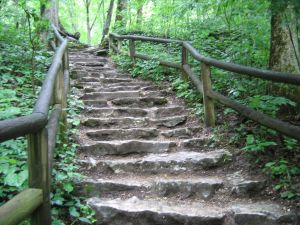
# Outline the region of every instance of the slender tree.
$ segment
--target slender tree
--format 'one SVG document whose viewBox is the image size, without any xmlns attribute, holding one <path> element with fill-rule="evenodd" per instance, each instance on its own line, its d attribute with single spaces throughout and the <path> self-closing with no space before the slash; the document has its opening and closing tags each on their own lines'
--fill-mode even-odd
<svg viewBox="0 0 300 225">
<path fill-rule="evenodd" d="M 74 32 L 77 32 L 78 30 L 78 24 L 76 19 L 75 10 L 74 5 L 75 7 L 75 2 L 74 0 L 70 0 L 66 3 L 68 4 L 67 7 L 69 16 L 71 20 L 71 25 Z"/>
<path fill-rule="evenodd" d="M 126 25 L 126 17 L 124 16 L 127 9 L 128 1 L 129 0 L 118 0 L 117 4 L 116 17 L 115 22 L 117 27 L 125 27 Z"/>
<path fill-rule="evenodd" d="M 100 12 L 101 6 L 104 2 L 104 0 L 103 0 L 99 2 L 96 14 L 92 22 L 91 23 L 90 16 L 90 12 L 92 0 L 83 0 L 85 6 L 86 12 L 86 21 L 87 35 L 87 39 L 89 46 L 91 43 L 91 33 L 97 19 Z"/>
<path fill-rule="evenodd" d="M 108 35 L 111 22 L 113 12 L 114 4 L 114 0 L 110 0 L 110 3 L 109 8 L 107 12 L 107 15 L 106 20 L 104 24 L 102 36 L 101 43 L 101 45 L 104 45 L 104 41 L 106 36 Z"/>
</svg>

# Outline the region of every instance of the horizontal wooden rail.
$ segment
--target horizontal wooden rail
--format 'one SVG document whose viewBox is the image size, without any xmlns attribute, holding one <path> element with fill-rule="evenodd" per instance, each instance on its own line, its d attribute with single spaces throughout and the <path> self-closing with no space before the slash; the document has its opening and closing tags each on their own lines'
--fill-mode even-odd
<svg viewBox="0 0 300 225">
<path fill-rule="evenodd" d="M 161 65 L 174 68 L 181 69 L 181 65 L 179 64 L 166 61 L 162 60 L 158 60 Z M 146 55 L 140 54 L 134 54 L 134 57 L 137 58 L 143 59 L 146 60 L 151 60 L 154 58 Z"/>
<path fill-rule="evenodd" d="M 48 116 L 48 113 L 51 100 L 54 92 L 54 88 L 56 79 L 56 77 L 62 65 L 62 59 L 67 47 L 67 40 L 64 40 L 59 48 L 56 53 L 53 59 L 53 62 L 50 67 L 47 73 L 46 78 L 43 83 L 40 93 L 40 94 L 35 105 L 34 110 L 35 113 L 42 113 Z"/>
<path fill-rule="evenodd" d="M 265 126 L 273 129 L 288 136 L 292 137 L 296 139 L 299 139 L 300 135 L 300 128 L 296 126 L 294 126 L 288 123 L 278 120 L 266 115 L 265 114 L 253 109 L 243 105 L 227 97 L 226 97 L 219 93 L 212 91 L 211 90 L 208 94 L 209 97 L 216 100 L 224 105 L 233 109 L 240 113 L 240 114 L 253 120 Z"/>
<path fill-rule="evenodd" d="M 45 114 L 39 113 L 33 113 L 27 116 L 24 116 L 13 119 L 11 119 L 0 121 L 0 142 L 11 139 L 26 135 L 26 134 L 30 133 L 34 133 L 42 129 L 47 123 L 47 117 Z"/>
<path fill-rule="evenodd" d="M 158 38 L 150 37 L 141 36 L 133 35 L 119 35 L 115 33 L 110 33 L 110 36 L 115 38 L 116 39 L 125 40 L 129 40 L 146 41 L 150 42 L 165 43 L 175 43 L 182 44 L 183 41 L 171 39 Z"/>
<path fill-rule="evenodd" d="M 211 71 L 211 66 L 227 71 L 271 81 L 288 84 L 300 85 L 300 74 L 285 73 L 259 69 L 226 62 L 207 57 L 200 54 L 188 41 L 182 41 L 148 37 L 129 35 L 120 35 L 113 33 L 109 36 L 110 49 L 120 53 L 122 45 L 121 40 L 129 40 L 129 55 L 134 64 L 136 58 L 147 60 L 155 59 L 150 56 L 136 53 L 135 45 L 135 41 L 163 43 L 179 43 L 182 47 L 181 64 L 177 64 L 172 62 L 157 59 L 160 64 L 165 66 L 179 69 L 182 73 L 185 80 L 187 76 L 203 96 L 203 101 L 206 126 L 215 126 L 214 100 L 235 110 L 244 116 L 249 118 L 263 125 L 273 129 L 283 134 L 294 138 L 300 140 L 300 128 L 298 127 L 271 117 L 263 113 L 241 104 L 223 95 L 212 90 Z M 202 80 L 196 75 L 194 73 L 188 63 L 188 56 L 189 54 L 196 60 L 200 62 L 201 66 L 201 76 Z M 115 39 L 118 43 L 118 48 L 113 44 Z"/>
<path fill-rule="evenodd" d="M 232 63 L 225 62 L 207 57 L 204 56 L 199 53 L 191 44 L 187 42 L 183 42 L 183 45 L 190 53 L 195 59 L 208 65 L 212 66 L 228 71 L 236 73 L 243 75 L 246 75 L 276 82 L 292 84 L 296 85 L 300 85 L 300 74 L 296 74 L 284 73 L 273 71 L 259 69 L 240 65 Z"/>
<path fill-rule="evenodd" d="M 25 219 L 29 218 L 32 213 L 42 204 L 43 200 L 43 194 L 41 189 L 27 189 L 17 195 L 9 201 L 2 206 L 1 205 L 0 212 L 0 224 L 3 225 L 17 225 L 24 221 Z"/>
</svg>

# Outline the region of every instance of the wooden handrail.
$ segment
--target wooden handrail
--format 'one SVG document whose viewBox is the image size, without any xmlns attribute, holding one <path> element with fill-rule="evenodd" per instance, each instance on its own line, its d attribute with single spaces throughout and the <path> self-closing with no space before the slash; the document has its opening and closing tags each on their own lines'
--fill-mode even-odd
<svg viewBox="0 0 300 225">
<path fill-rule="evenodd" d="M 0 121 L 0 141 L 3 141 L 18 137 L 23 136 L 27 134 L 37 132 L 47 124 L 49 107 L 50 106 L 50 102 L 54 92 L 54 87 L 56 79 L 57 74 L 62 64 L 62 59 L 67 47 L 67 42 L 68 41 L 64 40 L 61 45 L 56 52 L 52 63 L 49 69 L 40 92 L 39 96 L 37 100 L 32 114 L 31 115 L 19 117 L 17 118 Z"/>
<path fill-rule="evenodd" d="M 31 225 L 51 225 L 51 213 L 50 190 L 53 152 L 55 147 L 55 142 L 58 131 L 58 125 L 60 121 L 63 125 L 61 131 L 66 128 L 66 114 L 64 109 L 66 108 L 66 98 L 69 88 L 69 63 L 67 47 L 67 41 L 62 37 L 54 26 L 52 26 L 56 37 L 56 43 L 59 47 L 55 47 L 55 54 L 51 65 L 47 73 L 33 111 L 33 113 L 27 116 L 22 116 L 17 118 L 0 121 L 0 141 L 3 141 L 22 136 L 27 135 L 28 141 L 28 154 L 29 188 L 8 202 L 4 205 L 0 207 L 0 225 L 17 225 L 25 219 L 31 216 Z M 53 109 L 49 120 L 48 117 L 51 106 Z M 18 205 L 16 202 L 21 200 L 26 202 Z M 5 215 L 2 220 L 1 215 Z"/>
<path fill-rule="evenodd" d="M 122 35 L 111 33 L 109 37 L 121 40 L 147 41 L 151 42 L 164 43 L 176 43 L 180 44 L 189 51 L 189 52 L 197 61 L 202 62 L 208 65 L 212 66 L 232 72 L 240 74 L 245 75 L 261 78 L 265 80 L 270 80 L 276 82 L 292 84 L 296 85 L 300 85 L 300 74 L 295 74 L 278 72 L 274 71 L 259 69 L 222 61 L 207 57 L 199 53 L 198 50 L 193 47 L 188 41 L 184 41 L 168 39 L 148 37 L 131 35 Z"/>
<path fill-rule="evenodd" d="M 27 189 L 17 195 L 8 202 L 4 204 L 1 208 L 0 213 L 0 224 L 3 225 L 15 225 L 19 224 L 29 217 L 42 203 L 43 201 L 43 197 L 42 193 L 43 193 L 41 189 Z"/>
<path fill-rule="evenodd" d="M 161 43 L 175 43 L 182 44 L 183 42 L 183 41 L 171 39 L 158 38 L 150 37 L 141 36 L 133 35 L 121 35 L 114 33 L 110 33 L 110 36 L 116 38 L 114 39 L 127 40 L 134 40 L 145 41 Z"/>
<path fill-rule="evenodd" d="M 300 128 L 298 127 L 271 117 L 263 113 L 241 104 L 240 103 L 212 90 L 211 77 L 211 67 L 215 67 L 227 71 L 271 81 L 276 82 L 296 85 L 300 85 L 300 74 L 285 73 L 273 71 L 254 68 L 227 62 L 207 57 L 201 54 L 194 48 L 190 42 L 157 38 L 131 35 L 122 35 L 111 33 L 109 36 L 109 43 L 110 49 L 119 53 L 121 52 L 122 42 L 124 40 L 129 40 L 129 56 L 135 64 L 135 58 L 145 59 L 146 60 L 153 59 L 153 57 L 146 55 L 136 53 L 135 46 L 135 41 L 162 43 L 176 43 L 180 44 L 182 48 L 181 61 L 181 65 L 171 62 L 158 60 L 161 65 L 178 69 L 182 72 L 184 80 L 187 76 L 193 83 L 199 92 L 203 94 L 204 113 L 206 126 L 210 127 L 215 125 L 214 100 L 228 107 L 232 108 L 244 116 L 249 118 L 263 125 L 271 128 L 295 139 L 300 140 Z M 200 76 L 202 80 L 194 74 L 188 62 L 188 53 L 196 60 L 201 63 L 201 72 Z M 118 47 L 114 43 L 115 39 L 118 43 Z"/>
<path fill-rule="evenodd" d="M 207 57 L 204 56 L 199 53 L 191 44 L 187 42 L 183 42 L 183 45 L 190 53 L 195 59 L 208 65 L 212 66 L 228 71 L 236 73 L 243 75 L 246 75 L 259 78 L 266 80 L 270 80 L 274 82 L 285 83 L 297 85 L 300 85 L 300 74 L 296 74 L 277 72 L 275 71 L 265 70 L 249 67 L 236 64 L 222 61 Z"/>
</svg>

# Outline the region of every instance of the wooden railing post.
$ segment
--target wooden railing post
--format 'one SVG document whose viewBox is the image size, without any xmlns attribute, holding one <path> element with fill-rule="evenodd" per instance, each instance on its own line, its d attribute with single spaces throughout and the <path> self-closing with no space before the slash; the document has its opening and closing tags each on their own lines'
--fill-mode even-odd
<svg viewBox="0 0 300 225">
<path fill-rule="evenodd" d="M 135 48 L 135 44 L 134 40 L 131 40 L 130 38 L 129 43 L 129 55 L 132 61 L 132 62 L 134 66 L 136 62 L 135 57 L 136 52 Z"/>
<path fill-rule="evenodd" d="M 188 51 L 182 44 L 182 54 L 181 58 L 182 74 L 182 78 L 186 81 L 190 80 L 189 79 L 188 75 L 184 72 L 183 66 L 188 64 Z"/>
<path fill-rule="evenodd" d="M 211 79 L 211 71 L 209 66 L 204 63 L 201 63 L 201 69 L 203 88 L 203 99 L 205 118 L 205 124 L 207 127 L 211 127 L 215 126 L 215 118 L 214 101 L 210 98 L 207 96 L 208 90 L 209 92 L 212 88 Z"/>
<path fill-rule="evenodd" d="M 67 105 L 67 99 L 65 94 L 64 75 L 64 68 L 65 66 L 63 62 L 62 64 L 56 78 L 56 83 L 54 93 L 54 104 L 60 104 L 62 108 L 61 116 L 61 120 L 60 133 L 63 134 L 67 131 L 67 115 L 66 111 Z M 62 135 L 62 143 L 66 143 L 66 140 L 63 138 L 66 136 Z"/>
<path fill-rule="evenodd" d="M 113 50 L 112 46 L 113 42 L 113 38 L 110 34 L 108 39 L 109 41 L 109 51 L 110 49 L 113 53 L 114 48 Z"/>
<path fill-rule="evenodd" d="M 121 39 L 117 39 L 117 47 L 118 53 L 120 53 L 122 46 L 122 40 Z"/>
<path fill-rule="evenodd" d="M 28 135 L 28 160 L 29 182 L 29 188 L 35 188 L 42 189 L 43 193 L 43 204 L 32 214 L 31 221 L 31 225 L 51 225 L 51 214 L 50 191 L 50 186 L 49 169 L 48 162 L 49 164 L 48 151 L 48 136 L 47 129 L 45 128 L 38 133 Z"/>
</svg>

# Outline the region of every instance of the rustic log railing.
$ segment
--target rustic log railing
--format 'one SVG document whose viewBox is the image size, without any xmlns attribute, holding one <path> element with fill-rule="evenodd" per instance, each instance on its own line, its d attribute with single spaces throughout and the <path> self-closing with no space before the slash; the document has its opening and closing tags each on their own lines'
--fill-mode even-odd
<svg viewBox="0 0 300 225">
<path fill-rule="evenodd" d="M 67 45 L 67 41 L 62 37 L 53 25 L 53 29 L 56 37 L 57 48 L 53 42 L 52 45 L 56 50 L 52 63 L 47 73 L 37 100 L 32 114 L 8 120 L 0 121 L 0 142 L 27 135 L 28 144 L 28 152 L 29 188 L 20 193 L 12 199 L 0 207 L 0 225 L 17 225 L 30 217 L 32 225 L 51 225 L 50 189 L 53 154 L 57 134 L 59 130 L 59 123 L 63 123 L 62 128 L 66 125 L 66 114 L 64 109 L 66 108 L 66 100 L 69 87 L 69 66 Z"/>
<path fill-rule="evenodd" d="M 271 117 L 263 113 L 241 104 L 234 100 L 217 92 L 213 91 L 211 79 L 211 67 L 214 67 L 238 74 L 245 75 L 275 82 L 297 85 L 300 85 L 300 74 L 284 73 L 254 68 L 226 62 L 207 57 L 200 54 L 189 42 L 185 41 L 174 40 L 131 35 L 119 35 L 112 32 L 109 36 L 109 45 L 110 49 L 119 53 L 122 52 L 122 41 L 127 40 L 129 41 L 129 55 L 134 64 L 136 58 L 147 60 L 153 59 L 150 56 L 136 53 L 135 44 L 136 41 L 161 43 L 176 43 L 182 47 L 181 64 L 160 60 L 159 61 L 160 65 L 178 69 L 183 73 L 184 77 L 188 77 L 196 87 L 198 91 L 202 93 L 203 99 L 205 122 L 206 126 L 210 127 L 215 125 L 215 101 L 220 103 L 235 110 L 244 116 L 249 118 L 265 126 L 273 129 L 287 136 L 300 140 L 300 127 L 291 124 Z M 190 55 L 201 64 L 201 73 L 199 77 L 192 71 L 191 67 L 188 63 L 188 56 Z"/>
</svg>

